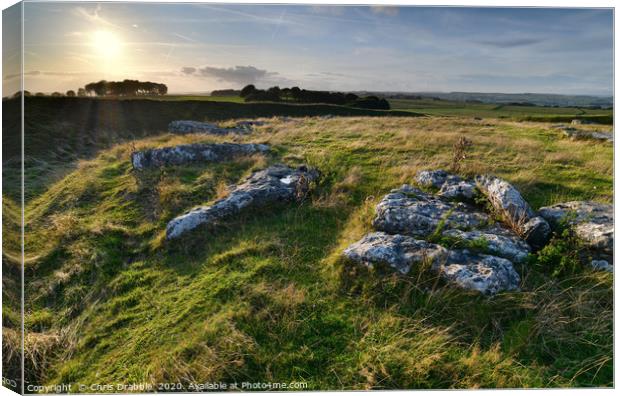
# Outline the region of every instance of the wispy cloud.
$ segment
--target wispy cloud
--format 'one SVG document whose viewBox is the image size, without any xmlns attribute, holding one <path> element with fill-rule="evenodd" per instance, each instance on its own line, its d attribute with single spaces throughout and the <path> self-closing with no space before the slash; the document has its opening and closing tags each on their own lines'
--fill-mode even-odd
<svg viewBox="0 0 620 396">
<path fill-rule="evenodd" d="M 97 4 L 97 6 L 92 12 L 87 9 L 83 7 L 77 7 L 73 9 L 73 14 L 91 23 L 97 25 L 103 25 L 120 29 L 121 27 L 115 24 L 104 18 L 100 14 L 102 10 L 101 4 Z"/>
<path fill-rule="evenodd" d="M 68 72 L 50 71 L 46 71 L 32 70 L 23 73 L 24 76 L 48 76 L 63 77 L 67 77 L 80 76 L 90 74 L 87 72 Z M 4 76 L 2 80 L 9 80 L 17 78 L 23 75 L 20 73 L 15 74 L 9 74 Z"/>
<path fill-rule="evenodd" d="M 174 33 L 173 31 L 172 35 L 182 39 L 182 40 L 193 43 L 197 43 L 200 42 L 196 40 L 187 36 L 178 33 Z"/>
<path fill-rule="evenodd" d="M 510 38 L 506 39 L 497 39 L 481 40 L 477 41 L 477 43 L 498 48 L 510 48 L 533 45 L 540 43 L 544 41 L 543 39 L 533 38 Z"/>
</svg>

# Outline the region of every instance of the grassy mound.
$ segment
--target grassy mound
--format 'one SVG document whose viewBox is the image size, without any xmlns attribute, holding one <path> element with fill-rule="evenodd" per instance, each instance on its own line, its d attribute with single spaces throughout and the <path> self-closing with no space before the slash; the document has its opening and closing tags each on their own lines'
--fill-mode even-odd
<svg viewBox="0 0 620 396">
<path fill-rule="evenodd" d="M 177 382 L 186 390 L 195 382 L 305 382 L 309 389 L 365 389 L 589 386 L 613 386 L 612 354 L 613 276 L 583 268 L 553 277 L 554 261 L 533 259 L 519 270 L 523 280 L 521 293 L 505 293 L 489 299 L 445 287 L 422 272 L 405 277 L 352 267 L 340 258 L 341 250 L 369 230 L 374 206 L 386 191 L 412 179 L 418 169 L 450 166 L 452 144 L 463 134 L 473 142 L 462 169 L 464 174 L 491 172 L 514 183 L 534 207 L 575 199 L 612 200 L 612 147 L 593 142 L 562 140 L 559 132 L 541 124 L 494 121 L 483 124 L 467 119 L 372 117 L 322 119 L 309 117 L 289 121 L 274 119 L 238 141 L 272 144 L 275 152 L 267 156 L 258 155 L 228 163 L 165 168 L 137 174 L 131 170 L 129 155 L 135 149 L 193 142 L 217 142 L 226 139 L 196 135 L 174 136 L 163 133 L 130 143 L 120 143 L 66 170 L 52 183 L 36 185 L 26 207 L 26 328 L 34 365 L 28 377 L 39 384 Z M 258 169 L 277 162 L 314 165 L 322 171 L 322 179 L 307 202 L 251 211 L 214 229 L 200 229 L 171 244 L 162 239 L 167 221 L 186 210 L 225 195 L 228 187 Z M 44 172 L 51 162 L 41 161 L 31 166 L 30 172 Z"/>
</svg>

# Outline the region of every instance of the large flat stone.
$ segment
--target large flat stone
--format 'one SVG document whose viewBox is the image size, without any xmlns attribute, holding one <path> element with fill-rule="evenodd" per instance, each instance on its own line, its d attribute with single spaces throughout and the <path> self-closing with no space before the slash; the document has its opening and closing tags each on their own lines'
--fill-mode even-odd
<svg viewBox="0 0 620 396">
<path fill-rule="evenodd" d="M 425 263 L 430 264 L 430 268 L 448 282 L 464 289 L 476 291 L 486 295 L 493 295 L 502 291 L 518 290 L 520 279 L 511 262 L 503 258 L 484 254 L 477 254 L 464 249 L 449 250 L 438 245 L 403 235 L 392 235 L 381 232 L 374 232 L 366 235 L 359 241 L 349 246 L 343 253 L 348 259 L 359 264 L 371 267 L 378 265 L 384 265 L 406 275 L 412 267 Z"/>
<path fill-rule="evenodd" d="M 411 186 L 405 185 L 399 189 L 393 190 L 380 201 L 376 208 L 376 216 L 373 221 L 373 226 L 377 230 L 393 234 L 402 234 L 424 238 L 434 233 L 442 223 L 444 229 L 461 229 L 465 230 L 480 227 L 488 223 L 488 216 L 468 205 L 458 202 L 451 202 L 423 192 Z"/>
<path fill-rule="evenodd" d="M 177 238 L 183 234 L 200 226 L 209 226 L 250 208 L 264 206 L 270 204 L 289 202 L 302 198 L 308 190 L 311 182 L 318 178 L 318 171 L 303 166 L 298 168 L 292 168 L 282 165 L 274 165 L 264 170 L 254 173 L 243 183 L 236 186 L 226 198 L 216 201 L 213 205 L 198 207 L 174 219 L 168 223 L 166 230 L 166 239 L 172 239 Z"/>
<path fill-rule="evenodd" d="M 269 152 L 270 146 L 263 144 L 251 144 L 219 143 L 217 144 L 190 144 L 154 149 L 139 151 L 132 153 L 131 159 L 134 169 L 142 170 L 141 169 L 175 165 L 179 165 L 197 162 L 219 162 L 231 160 L 239 156 Z"/>
<path fill-rule="evenodd" d="M 188 120 L 178 120 L 176 121 L 172 121 L 168 126 L 168 132 L 176 134 L 203 133 L 217 135 L 226 135 L 232 133 L 241 134 L 245 134 L 249 133 L 249 130 L 245 128 L 223 128 L 211 123 Z"/>
</svg>

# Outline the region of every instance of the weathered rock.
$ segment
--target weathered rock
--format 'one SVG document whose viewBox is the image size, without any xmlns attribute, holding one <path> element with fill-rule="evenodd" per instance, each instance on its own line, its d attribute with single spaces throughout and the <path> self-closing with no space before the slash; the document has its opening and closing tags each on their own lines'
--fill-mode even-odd
<svg viewBox="0 0 620 396">
<path fill-rule="evenodd" d="M 457 285 L 462 288 L 470 290 L 474 290 L 486 295 L 494 295 L 499 292 L 504 291 L 514 291 L 519 290 L 520 277 L 509 260 L 491 255 L 481 254 L 474 254 L 464 249 L 462 250 L 450 250 L 446 264 L 441 267 L 441 274 L 444 279 Z"/>
<path fill-rule="evenodd" d="M 595 270 L 599 271 L 603 271 L 613 273 L 613 265 L 609 264 L 608 261 L 604 260 L 592 260 L 591 263 L 591 267 Z"/>
<path fill-rule="evenodd" d="M 580 130 L 573 128 L 568 127 L 563 129 L 563 135 L 569 138 L 577 140 L 588 139 L 603 141 L 608 142 L 613 142 L 614 137 L 612 132 L 591 131 L 585 130 Z"/>
<path fill-rule="evenodd" d="M 256 172 L 243 183 L 235 187 L 226 198 L 216 201 L 213 205 L 198 207 L 174 219 L 168 223 L 166 230 L 166 239 L 175 239 L 184 233 L 202 225 L 212 225 L 222 219 L 238 213 L 247 208 L 264 206 L 272 203 L 293 201 L 302 198 L 308 191 L 309 183 L 318 178 L 318 171 L 303 166 L 296 169 L 281 165 L 274 165 L 264 170 Z"/>
<path fill-rule="evenodd" d="M 349 246 L 343 253 L 346 257 L 353 261 L 367 266 L 372 268 L 376 265 L 387 265 L 393 269 L 403 274 L 407 274 L 413 265 L 421 263 L 425 260 L 429 260 L 431 262 L 444 260 L 447 254 L 447 250 L 441 246 L 402 235 L 391 235 L 381 232 L 374 232 L 366 235 L 359 241 Z"/>
<path fill-rule="evenodd" d="M 373 226 L 377 230 L 393 234 L 402 234 L 420 237 L 427 237 L 437 230 L 441 223 L 445 229 L 466 229 L 477 228 L 484 225 L 488 222 L 488 216 L 463 203 L 457 202 L 450 202 L 426 193 L 405 184 L 399 189 L 393 190 L 380 201 L 376 208 L 376 216 L 373 221 Z"/>
<path fill-rule="evenodd" d="M 577 236 L 592 250 L 599 255 L 604 256 L 613 256 L 614 225 L 613 220 L 613 206 L 609 204 L 598 203 L 591 201 L 572 201 L 565 203 L 561 203 L 546 207 L 541 208 L 539 212 L 551 225 L 554 229 L 558 228 L 563 220 L 573 227 Z"/>
<path fill-rule="evenodd" d="M 549 225 L 546 220 L 540 216 L 536 216 L 528 220 L 528 221 L 521 225 L 521 232 L 523 237 L 532 247 L 536 249 L 540 249 L 546 245 L 550 238 L 551 234 L 551 229 Z"/>
<path fill-rule="evenodd" d="M 537 249 L 543 247 L 548 241 L 550 234 L 550 230 L 549 226 L 545 220 L 538 217 L 516 188 L 506 181 L 496 177 L 485 175 L 481 175 L 476 178 L 478 188 L 487 198 L 493 207 L 499 212 L 514 231 L 521 236 L 533 247 Z"/>
<path fill-rule="evenodd" d="M 170 123 L 168 127 L 168 132 L 176 134 L 203 133 L 217 135 L 224 135 L 232 133 L 243 134 L 248 133 L 248 129 L 238 128 L 223 128 L 211 123 L 186 120 L 177 120 Z"/>
<path fill-rule="evenodd" d="M 155 149 L 151 149 L 132 153 L 131 158 L 133 167 L 138 170 L 147 168 L 185 164 L 195 162 L 218 162 L 227 161 L 239 156 L 260 153 L 265 153 L 269 151 L 269 146 L 264 144 L 246 144 L 223 143 L 219 144 L 191 144 Z"/>
<path fill-rule="evenodd" d="M 465 231 L 452 229 L 444 231 L 442 235 L 462 241 L 465 245 L 480 244 L 486 245 L 486 253 L 511 260 L 513 262 L 524 262 L 527 258 L 531 250 L 529 245 L 512 231 L 498 225 L 480 230 Z"/>
<path fill-rule="evenodd" d="M 416 181 L 420 186 L 427 187 L 433 187 L 438 189 L 442 187 L 442 185 L 448 181 L 452 183 L 456 183 L 461 181 L 461 178 L 455 175 L 453 175 L 443 170 L 424 170 L 418 172 L 416 176 Z"/>
<path fill-rule="evenodd" d="M 444 198 L 452 200 L 465 201 L 473 201 L 478 193 L 478 191 L 475 184 L 469 181 L 463 181 L 453 182 L 449 180 L 444 183 L 441 188 L 437 195 Z"/>
<path fill-rule="evenodd" d="M 354 262 L 371 267 L 382 264 L 390 267 L 404 274 L 408 273 L 413 266 L 426 262 L 430 265 L 431 270 L 439 274 L 443 279 L 465 289 L 477 291 L 484 294 L 492 295 L 505 290 L 518 290 L 520 279 L 511 262 L 503 258 L 482 254 L 475 254 L 464 249 L 448 250 L 438 245 L 401 235 L 391 235 L 380 232 L 369 234 L 347 248 L 343 253 L 346 257 Z"/>
</svg>

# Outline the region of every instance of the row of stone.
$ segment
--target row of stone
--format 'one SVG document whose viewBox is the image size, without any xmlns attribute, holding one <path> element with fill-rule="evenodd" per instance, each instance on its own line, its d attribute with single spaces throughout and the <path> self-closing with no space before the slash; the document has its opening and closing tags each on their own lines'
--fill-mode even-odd
<svg viewBox="0 0 620 396">
<path fill-rule="evenodd" d="M 229 161 L 241 156 L 269 152 L 270 146 L 263 144 L 249 144 L 222 143 L 218 144 L 188 144 L 162 148 L 137 151 L 131 154 L 131 161 L 134 169 L 140 170 L 165 166 L 181 165 L 199 162 L 218 162 Z M 170 123 L 168 127 L 169 132 L 175 134 L 185 134 L 196 133 L 217 135 L 236 134 L 249 134 L 255 126 L 261 126 L 266 124 L 262 121 L 251 120 L 247 121 L 238 121 L 233 128 L 223 128 L 211 123 L 187 120 L 177 120 Z"/>
<path fill-rule="evenodd" d="M 188 120 L 178 120 L 176 121 L 172 121 L 168 126 L 168 130 L 170 133 L 179 134 L 202 133 L 217 135 L 238 134 L 246 134 L 250 133 L 253 127 L 264 125 L 264 121 L 238 121 L 233 128 L 224 128 L 211 123 Z"/>
<path fill-rule="evenodd" d="M 422 171 L 417 176 L 417 184 L 439 190 L 437 194 L 430 194 L 408 185 L 392 191 L 383 198 L 376 207 L 376 215 L 372 223 L 375 230 L 347 248 L 343 254 L 350 260 L 367 266 L 386 265 L 406 275 L 413 267 L 428 261 L 431 269 L 447 281 L 464 288 L 491 295 L 503 290 L 518 290 L 520 279 L 512 263 L 522 263 L 532 251 L 542 248 L 549 240 L 552 228 L 559 227 L 561 219 L 576 211 L 571 220 L 576 232 L 597 260 L 591 264 L 595 267 L 608 270 L 612 268 L 607 261 L 611 255 L 613 247 L 613 212 L 611 206 L 592 202 L 574 202 L 547 207 L 535 212 L 512 185 L 496 177 L 480 176 L 472 180 L 465 180 L 444 171 Z M 499 222 L 473 204 L 482 195 L 489 202 L 495 215 L 499 215 L 503 221 Z M 424 239 L 439 239 L 458 241 L 459 248 L 448 249 Z M 482 246 L 485 253 L 476 252 L 470 248 Z"/>
</svg>

